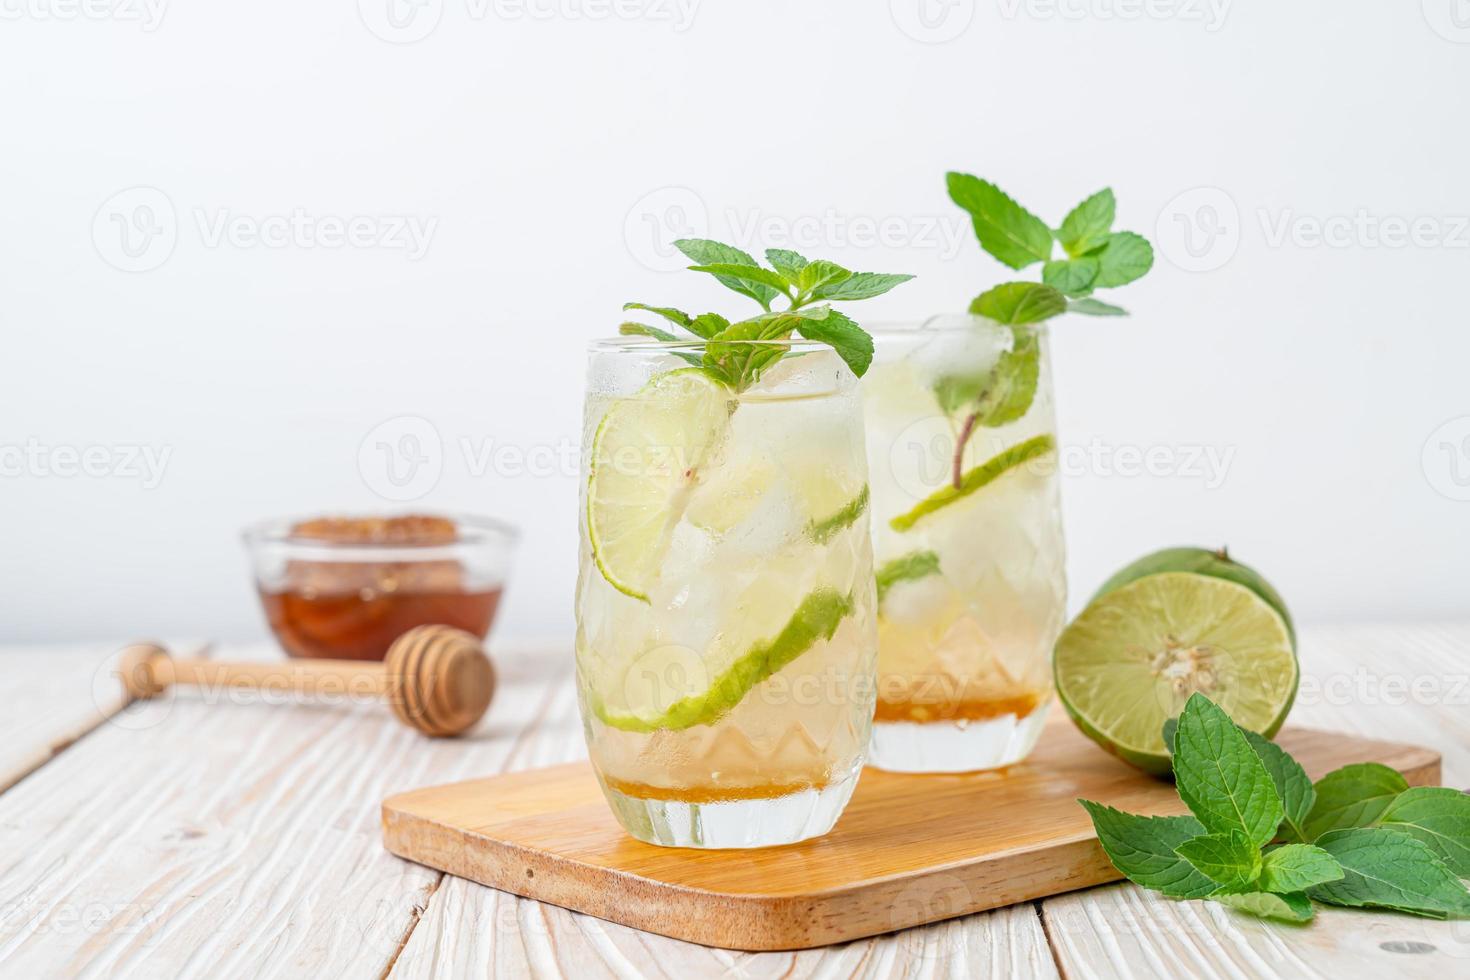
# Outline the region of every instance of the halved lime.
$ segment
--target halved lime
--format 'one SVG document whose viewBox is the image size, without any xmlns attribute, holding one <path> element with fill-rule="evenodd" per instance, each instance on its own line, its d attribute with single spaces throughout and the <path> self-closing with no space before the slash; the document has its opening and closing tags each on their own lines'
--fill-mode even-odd
<svg viewBox="0 0 1470 980">
<path fill-rule="evenodd" d="M 1193 547 L 1173 547 L 1159 550 L 1141 558 L 1117 572 L 1104 583 L 1093 597 L 1095 599 L 1122 586 L 1146 576 L 1163 572 L 1191 572 L 1232 581 L 1251 589 L 1274 608 L 1283 618 L 1295 644 L 1295 634 L 1292 619 L 1280 594 L 1262 575 L 1249 566 L 1235 560 L 1224 547 L 1217 550 Z"/>
<path fill-rule="evenodd" d="M 620 704 L 610 704 L 596 689 L 587 692 L 593 712 L 608 726 L 625 731 L 648 733 L 658 730 L 680 730 L 717 721 L 760 683 L 812 648 L 820 640 L 830 639 L 853 608 L 853 599 L 830 588 L 818 588 L 807 594 L 777 636 L 755 644 L 733 662 L 712 675 L 697 653 L 683 648 L 659 647 L 634 660 L 625 675 Z"/>
<path fill-rule="evenodd" d="M 587 505 L 587 524 L 593 560 L 607 581 L 622 593 L 646 601 L 673 532 L 700 477 L 701 469 L 724 443 L 735 402 L 734 392 L 699 369 L 687 368 L 658 375 L 634 395 L 616 400 L 598 425 L 591 450 Z"/>
<path fill-rule="evenodd" d="M 1237 582 L 1194 572 L 1160 572 L 1132 580 L 1098 596 L 1064 631 L 1055 649 L 1055 674 L 1059 698 L 1080 729 L 1102 747 L 1145 771 L 1166 774 L 1172 765 L 1161 734 L 1165 720 L 1178 715 L 1191 694 L 1201 691 L 1217 703 L 1241 726 L 1271 737 L 1281 726 L 1296 694 L 1298 667 L 1291 634 L 1283 615 L 1256 591 Z"/>
</svg>

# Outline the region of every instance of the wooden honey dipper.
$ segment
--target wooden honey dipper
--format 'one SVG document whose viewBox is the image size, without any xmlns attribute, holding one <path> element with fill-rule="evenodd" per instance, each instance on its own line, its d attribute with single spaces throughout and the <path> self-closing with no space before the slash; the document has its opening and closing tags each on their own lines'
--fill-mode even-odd
<svg viewBox="0 0 1470 980">
<path fill-rule="evenodd" d="M 382 663 L 345 660 L 303 659 L 271 664 L 172 658 L 164 648 L 152 643 L 136 644 L 124 650 L 118 671 L 128 694 L 133 699 L 151 698 L 174 686 L 254 688 L 305 694 L 342 693 L 386 697 L 399 721 L 429 736 L 444 737 L 460 735 L 474 726 L 488 709 L 496 684 L 494 667 L 477 639 L 471 633 L 445 626 L 431 625 L 413 628 L 394 641 Z"/>
</svg>

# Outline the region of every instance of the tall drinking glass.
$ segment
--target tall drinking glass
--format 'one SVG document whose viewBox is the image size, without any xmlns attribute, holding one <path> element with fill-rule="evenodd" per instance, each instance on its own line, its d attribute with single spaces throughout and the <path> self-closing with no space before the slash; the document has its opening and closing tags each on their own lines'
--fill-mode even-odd
<svg viewBox="0 0 1470 980">
<path fill-rule="evenodd" d="M 875 331 L 876 360 L 862 382 L 870 459 L 879 607 L 879 680 L 871 765 L 900 772 L 950 772 L 989 769 L 1014 763 L 1027 756 L 1040 734 L 1051 695 L 1050 655 L 1065 615 L 1065 561 L 1057 474 L 1051 377 L 1045 328 L 1005 326 L 975 316 L 932 319 L 922 327 Z"/>
<path fill-rule="evenodd" d="M 717 356 L 766 364 L 756 383 L 738 393 L 700 368 L 710 344 L 626 339 L 596 343 L 590 350 L 585 415 L 576 648 L 579 700 L 591 759 L 614 815 L 634 837 L 659 845 L 713 848 L 756 847 L 796 842 L 828 831 L 851 796 L 868 744 L 873 707 L 876 649 L 875 592 L 868 521 L 868 474 L 857 380 L 830 347 L 802 341 L 724 343 Z"/>
</svg>

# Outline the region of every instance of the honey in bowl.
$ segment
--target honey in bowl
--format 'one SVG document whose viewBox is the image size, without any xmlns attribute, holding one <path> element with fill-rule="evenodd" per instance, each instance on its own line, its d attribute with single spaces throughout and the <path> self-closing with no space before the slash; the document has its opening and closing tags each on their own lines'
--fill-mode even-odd
<svg viewBox="0 0 1470 980">
<path fill-rule="evenodd" d="M 292 657 L 381 660 L 394 640 L 417 625 L 440 624 L 462 629 L 483 639 L 488 633 L 498 606 L 514 533 L 502 525 L 476 518 L 410 515 L 390 517 L 326 517 L 254 528 L 246 536 L 255 558 L 258 590 L 271 627 L 281 645 Z"/>
</svg>

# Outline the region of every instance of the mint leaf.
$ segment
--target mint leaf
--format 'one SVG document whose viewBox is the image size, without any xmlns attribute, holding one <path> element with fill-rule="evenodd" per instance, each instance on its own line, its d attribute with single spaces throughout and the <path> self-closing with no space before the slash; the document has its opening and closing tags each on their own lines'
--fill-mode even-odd
<svg viewBox="0 0 1470 980">
<path fill-rule="evenodd" d="M 945 175 L 949 194 L 954 202 L 970 214 L 981 248 L 1012 269 L 1020 269 L 1036 262 L 1049 259 L 1052 251 L 1052 233 L 1045 223 L 1022 207 L 993 184 L 969 174 L 951 172 Z"/>
<path fill-rule="evenodd" d="M 851 277 L 853 272 L 833 262 L 825 260 L 818 260 L 809 263 L 800 271 L 796 285 L 799 291 L 804 294 L 810 294 L 822 287 L 839 283 Z"/>
<path fill-rule="evenodd" d="M 1237 830 L 1258 847 L 1271 840 L 1283 818 L 1283 809 L 1268 771 L 1243 734 L 1226 713 L 1202 694 L 1192 694 L 1182 713 L 1174 736 L 1173 765 L 1178 793 L 1210 834 L 1225 834 Z"/>
<path fill-rule="evenodd" d="M 823 303 L 813 306 L 794 307 L 781 313 L 799 319 L 814 320 L 823 320 L 832 312 L 828 304 Z"/>
<path fill-rule="evenodd" d="M 945 413 L 951 415 L 963 406 L 975 402 L 991 383 L 994 376 L 993 370 L 976 374 L 940 376 L 934 384 L 933 389 L 937 402 Z"/>
<path fill-rule="evenodd" d="M 695 317 L 688 326 L 689 330 L 701 338 L 708 339 L 717 335 L 729 327 L 729 321 L 719 314 L 713 313 L 704 313 Z"/>
<path fill-rule="evenodd" d="M 1065 312 L 1067 307 L 1067 300 L 1059 291 L 1048 285 L 1025 282 L 1014 282 L 999 285 L 979 295 L 970 305 L 969 312 L 983 316 L 1000 323 L 1012 325 L 1036 323 Z"/>
<path fill-rule="evenodd" d="M 1086 256 L 1072 259 L 1048 261 L 1043 267 L 1042 278 L 1044 283 L 1069 296 L 1083 296 L 1090 290 L 1100 271 L 1100 260 Z"/>
<path fill-rule="evenodd" d="M 813 292 L 811 299 L 841 301 L 866 299 L 880 295 L 913 278 L 911 275 L 899 274 L 854 273 L 850 277 L 838 282 L 822 286 Z"/>
<path fill-rule="evenodd" d="M 623 311 L 639 310 L 653 313 L 681 327 L 687 328 L 692 324 L 692 319 L 688 314 L 673 308 L 657 307 L 636 302 L 624 303 Z"/>
<path fill-rule="evenodd" d="M 935 381 L 933 389 L 937 402 L 946 414 L 953 414 L 962 407 L 970 406 L 974 419 L 972 426 L 996 427 L 1016 420 L 1025 415 L 1034 399 L 1039 378 L 1040 362 L 1040 339 L 1034 331 L 1021 327 L 1012 327 L 1012 349 L 1002 353 L 989 369 L 978 373 L 959 375 L 943 375 Z M 957 442 L 956 453 L 963 453 L 964 445 Z"/>
<path fill-rule="evenodd" d="M 1248 893 L 1211 896 L 1217 901 L 1230 907 L 1260 917 L 1298 923 L 1310 921 L 1315 913 L 1307 895 L 1300 893 L 1273 894 L 1265 892 Z"/>
<path fill-rule="evenodd" d="M 744 291 L 752 290 L 762 286 L 771 287 L 773 297 L 788 288 L 785 279 L 777 272 L 757 266 L 748 266 L 730 263 L 708 263 L 688 267 L 693 271 L 710 273 L 723 283 L 728 285 L 728 281 L 734 281 L 745 287 Z"/>
<path fill-rule="evenodd" d="M 1310 779 L 1300 765 L 1281 747 L 1257 733 L 1240 729 L 1270 775 L 1283 806 L 1285 835 L 1288 839 L 1305 842 L 1310 839 L 1305 832 L 1305 821 L 1316 800 L 1316 792 Z"/>
<path fill-rule="evenodd" d="M 679 339 L 673 334 L 665 330 L 636 322 L 628 321 L 620 324 L 619 331 L 621 335 L 638 336 L 646 336 L 664 342 L 673 342 Z"/>
<path fill-rule="evenodd" d="M 1470 795 L 1449 787 L 1416 787 L 1404 791 L 1392 800 L 1379 819 L 1383 828 L 1404 833 L 1424 843 L 1459 877 L 1470 878 Z"/>
<path fill-rule="evenodd" d="M 1320 848 L 1306 844 L 1288 844 L 1274 849 L 1266 853 L 1262 863 L 1259 884 L 1263 890 L 1275 893 L 1288 892 L 1303 892 L 1314 886 L 1341 880 L 1344 876 L 1343 869 L 1333 856 Z"/>
<path fill-rule="evenodd" d="M 976 412 L 979 424 L 988 427 L 997 427 L 1018 420 L 1026 414 L 1034 399 L 1039 379 L 1040 363 L 1040 340 L 1037 332 L 1019 327 L 1012 327 L 1012 349 L 1001 355 L 994 369 L 989 383 L 979 397 Z"/>
<path fill-rule="evenodd" d="M 765 256 L 768 263 L 790 283 L 794 285 L 802 269 L 808 264 L 808 260 L 795 251 L 780 249 L 766 249 Z"/>
<path fill-rule="evenodd" d="M 1102 848 L 1115 868 L 1133 882 L 1175 898 L 1202 898 L 1217 890 L 1218 885 L 1197 870 L 1174 851 L 1178 846 L 1203 833 L 1204 827 L 1194 818 L 1185 816 L 1149 817 L 1130 814 L 1087 800 L 1078 800 L 1091 817 Z"/>
<path fill-rule="evenodd" d="M 718 334 L 708 340 L 703 359 L 703 367 L 717 378 L 725 381 L 738 391 L 743 391 L 758 380 L 764 370 L 787 353 L 788 345 L 777 343 L 750 343 L 754 341 L 778 341 L 787 338 L 793 328 L 791 319 L 782 314 L 769 314 L 732 324 Z"/>
<path fill-rule="evenodd" d="M 1103 248 L 1095 253 L 1100 265 L 1099 273 L 1093 284 L 1094 288 L 1105 288 L 1121 286 L 1140 278 L 1150 270 L 1154 260 L 1153 249 L 1147 240 L 1141 236 L 1130 232 L 1120 232 L 1109 235 Z"/>
<path fill-rule="evenodd" d="M 862 377 L 871 363 L 874 350 L 873 339 L 853 321 L 836 310 L 831 310 L 822 320 L 799 319 L 795 328 L 804 338 L 828 344 L 833 347 L 855 376 Z"/>
<path fill-rule="evenodd" d="M 1057 234 L 1058 239 L 1069 256 L 1078 257 L 1104 243 L 1114 221 L 1116 204 L 1112 189 L 1105 188 L 1085 200 L 1074 208 L 1065 218 Z"/>
<path fill-rule="evenodd" d="M 1068 306 L 1068 311 L 1091 316 L 1126 316 L 1127 312 L 1124 308 L 1097 300 L 1092 298 L 1069 299 Z"/>
<path fill-rule="evenodd" d="M 701 239 L 681 239 L 674 242 L 675 246 L 693 262 L 700 265 L 729 264 L 760 268 L 755 259 L 740 249 L 716 241 Z M 773 300 L 781 291 L 763 283 L 747 284 L 748 280 L 716 276 L 718 280 L 728 288 L 754 299 L 768 311 Z"/>
<path fill-rule="evenodd" d="M 1175 848 L 1176 852 L 1200 872 L 1217 883 L 1223 892 L 1242 892 L 1251 888 L 1262 869 L 1262 859 L 1259 846 L 1252 843 L 1239 831 L 1233 830 L 1227 833 L 1202 835 L 1183 842 Z"/>
<path fill-rule="evenodd" d="M 1428 845 L 1408 835 L 1384 828 L 1355 828 L 1329 832 L 1318 840 L 1317 845 L 1337 859 L 1344 871 L 1343 880 L 1314 887 L 1309 893 L 1314 899 L 1330 904 L 1357 907 L 1383 907 L 1432 916 L 1470 916 L 1470 893 L 1456 875 L 1443 864 Z"/>
<path fill-rule="evenodd" d="M 1316 801 L 1305 819 L 1303 840 L 1314 841 L 1323 834 L 1336 830 L 1371 826 L 1381 817 L 1395 797 L 1409 788 L 1404 776 L 1389 767 L 1376 763 L 1363 763 L 1343 767 L 1328 774 L 1315 784 Z"/>
<path fill-rule="evenodd" d="M 877 596 L 880 603 L 890 588 L 900 582 L 917 580 L 938 573 L 940 569 L 939 558 L 935 551 L 915 551 L 886 562 L 875 573 Z"/>
</svg>

